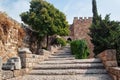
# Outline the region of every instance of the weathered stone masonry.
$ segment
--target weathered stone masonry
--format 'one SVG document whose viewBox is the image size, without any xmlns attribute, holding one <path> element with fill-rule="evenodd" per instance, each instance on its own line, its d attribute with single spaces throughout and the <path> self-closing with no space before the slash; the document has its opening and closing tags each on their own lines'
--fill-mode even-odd
<svg viewBox="0 0 120 80">
<path fill-rule="evenodd" d="M 22 37 L 24 34 L 24 33 L 23 29 L 22 29 L 20 24 L 6 15 L 4 13 L 0 12 L 0 56 L 2 57 L 3 61 L 4 62 L 8 60 L 6 59 L 10 59 L 9 58 L 17 56 L 17 54 L 18 46 L 19 48 L 22 42 Z"/>
<path fill-rule="evenodd" d="M 87 40 L 88 44 L 88 45 L 90 49 L 91 57 L 93 54 L 93 45 L 90 40 L 91 40 L 91 37 L 87 34 L 89 33 L 89 29 L 92 23 L 92 17 L 87 17 L 89 18 L 85 17 L 83 17 L 85 18 L 81 17 L 77 18 L 79 17 L 74 17 L 73 23 L 74 24 L 70 25 L 70 29 L 71 33 L 70 32 L 70 37 L 72 40 L 83 39 Z"/>
</svg>

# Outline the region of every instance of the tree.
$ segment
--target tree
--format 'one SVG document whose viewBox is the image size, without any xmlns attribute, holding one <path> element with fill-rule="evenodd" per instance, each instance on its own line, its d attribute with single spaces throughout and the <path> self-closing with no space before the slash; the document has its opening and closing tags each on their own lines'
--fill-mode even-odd
<svg viewBox="0 0 120 80">
<path fill-rule="evenodd" d="M 66 16 L 51 4 L 44 0 L 32 0 L 30 3 L 30 7 L 29 11 L 25 12 L 20 15 L 23 22 L 29 25 L 30 27 L 31 25 L 31 28 L 37 32 L 38 32 L 39 41 L 42 41 L 40 40 L 46 37 L 47 39 L 47 46 L 48 44 L 48 37 L 55 34 L 62 35 L 68 35 L 69 33 L 68 22 L 66 20 Z"/>
<path fill-rule="evenodd" d="M 110 15 L 106 15 L 105 19 L 102 20 L 101 18 L 99 22 L 98 21 L 96 25 L 94 24 L 93 23 L 90 29 L 91 33 L 90 31 L 90 35 L 92 38 L 92 40 L 91 40 L 94 45 L 94 52 L 96 55 L 103 51 L 107 49 L 115 49 L 115 45 L 117 42 L 119 35 L 120 31 L 120 27 L 118 22 L 112 21 L 110 21 L 109 16 Z"/>
<path fill-rule="evenodd" d="M 93 23 L 96 24 L 97 23 L 98 15 L 97 7 L 96 0 L 92 0 L 92 6 L 93 18 Z"/>
<path fill-rule="evenodd" d="M 94 45 L 94 51 L 95 55 L 96 55 L 105 50 L 110 49 L 116 49 L 117 53 L 117 58 L 118 64 L 120 67 L 120 23 L 116 21 L 111 21 L 109 16 L 111 15 L 106 15 L 104 19 L 101 18 L 101 16 L 96 16 L 99 14 L 96 14 L 96 10 L 94 10 L 95 8 L 94 7 L 95 3 L 93 6 L 93 22 L 90 28 L 90 31 L 89 35 L 90 35 L 92 39 L 91 41 Z M 96 0 L 92 0 L 94 1 Z"/>
</svg>

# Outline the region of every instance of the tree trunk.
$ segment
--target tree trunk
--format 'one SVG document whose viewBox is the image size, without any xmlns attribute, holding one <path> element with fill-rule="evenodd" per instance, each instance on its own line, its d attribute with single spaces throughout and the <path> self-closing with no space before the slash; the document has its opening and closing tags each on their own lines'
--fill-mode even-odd
<svg viewBox="0 0 120 80">
<path fill-rule="evenodd" d="M 48 48 L 49 44 L 49 36 L 47 34 L 46 39 L 47 37 L 46 45 L 47 43 L 46 48 Z"/>
<path fill-rule="evenodd" d="M 117 61 L 119 67 L 120 65 L 120 50 L 117 50 L 116 55 L 116 57 Z"/>
<path fill-rule="evenodd" d="M 120 65 L 120 51 L 119 40 L 116 44 L 116 57 L 118 65 L 119 67 Z"/>
</svg>

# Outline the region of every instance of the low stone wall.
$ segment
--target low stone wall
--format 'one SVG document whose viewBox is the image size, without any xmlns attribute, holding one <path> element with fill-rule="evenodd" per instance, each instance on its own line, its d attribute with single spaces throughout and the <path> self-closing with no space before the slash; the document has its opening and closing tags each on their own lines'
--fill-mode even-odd
<svg viewBox="0 0 120 80">
<path fill-rule="evenodd" d="M 120 67 L 111 67 L 109 70 L 109 71 L 112 76 L 114 80 L 120 80 Z"/>
<path fill-rule="evenodd" d="M 2 71 L 2 80 L 4 80 L 16 77 L 25 75 L 27 71 L 27 69 L 25 67 L 24 69 L 11 71 L 11 70 Z"/>
<path fill-rule="evenodd" d="M 0 56 L 0 80 L 2 79 L 2 58 Z"/>
<path fill-rule="evenodd" d="M 101 58 L 102 61 L 106 69 L 112 77 L 113 79 L 114 80 L 120 80 L 120 67 L 118 67 L 116 57 L 116 50 L 115 50 L 109 49 L 111 50 L 106 50 L 99 54 L 98 57 Z"/>
<path fill-rule="evenodd" d="M 8 71 L 2 71 L 2 80 L 7 80 L 8 79 L 9 80 L 11 78 L 17 79 L 17 77 L 22 76 L 28 73 L 29 73 L 30 69 L 31 71 L 32 69 L 36 64 L 37 66 L 37 62 L 38 63 L 45 60 L 45 59 L 49 59 L 47 58 L 52 54 L 56 53 L 58 50 L 59 49 L 62 47 L 58 46 L 53 46 L 55 47 L 51 46 L 49 49 L 49 51 L 43 50 L 42 49 L 42 53 L 38 54 L 40 55 L 33 54 L 26 52 L 19 53 L 19 57 L 21 58 L 22 68 L 21 70 L 16 70 L 12 71 L 8 70 L 10 71 L 6 70 Z"/>
<path fill-rule="evenodd" d="M 22 68 L 33 68 L 37 63 L 45 60 L 46 58 L 47 60 L 50 55 L 56 53 L 54 52 L 58 52 L 56 51 L 61 47 L 54 46 L 56 47 L 51 46 L 50 51 L 45 50 L 43 49 L 39 51 L 41 51 L 38 55 L 25 52 L 21 53 L 19 53 L 20 59 L 21 57 Z"/>
</svg>

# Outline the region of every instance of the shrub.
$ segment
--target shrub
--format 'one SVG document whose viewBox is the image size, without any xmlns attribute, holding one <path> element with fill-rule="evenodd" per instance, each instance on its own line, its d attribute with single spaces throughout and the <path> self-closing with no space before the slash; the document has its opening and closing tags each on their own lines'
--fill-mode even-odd
<svg viewBox="0 0 120 80">
<path fill-rule="evenodd" d="M 76 41 L 72 41 L 71 44 L 71 51 L 74 56 L 75 54 L 75 58 L 79 59 L 83 59 L 87 58 L 89 54 L 89 50 L 87 46 L 87 44 L 85 40 L 74 40 Z"/>
<path fill-rule="evenodd" d="M 57 38 L 54 40 L 54 44 L 61 45 L 62 46 L 66 46 L 66 40 L 65 40 L 62 38 Z"/>
</svg>

